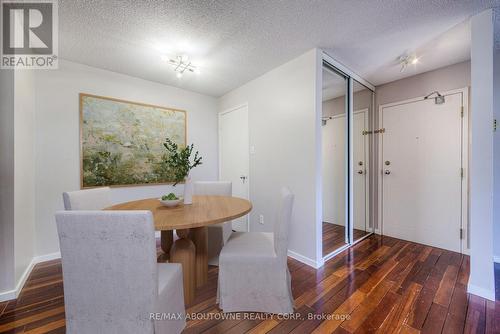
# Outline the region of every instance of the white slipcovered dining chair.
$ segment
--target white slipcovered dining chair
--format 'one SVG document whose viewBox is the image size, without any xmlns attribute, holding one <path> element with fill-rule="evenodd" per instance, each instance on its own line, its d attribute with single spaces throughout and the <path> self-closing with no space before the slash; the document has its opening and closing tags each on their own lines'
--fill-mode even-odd
<svg viewBox="0 0 500 334">
<path fill-rule="evenodd" d="M 63 193 L 63 198 L 65 210 L 99 210 L 103 209 L 112 205 L 110 191 L 110 187 L 102 187 L 98 188 L 88 189 Z"/>
<path fill-rule="evenodd" d="M 211 265 L 218 265 L 218 257 L 222 248 L 232 234 L 232 223 L 230 221 L 222 223 L 208 226 L 208 263 Z M 228 181 L 199 181 L 194 183 L 194 195 L 209 195 L 228 196 L 232 196 L 232 183 Z"/>
<path fill-rule="evenodd" d="M 291 290 L 291 279 L 287 264 L 288 239 L 294 196 L 286 187 L 281 190 L 281 202 L 277 219 L 274 225 L 274 233 L 254 232 L 234 232 L 222 250 L 219 259 L 219 269 L 217 298 L 220 308 L 225 312 L 260 312 L 284 314 L 293 312 L 293 298 Z"/>
<path fill-rule="evenodd" d="M 56 214 L 62 261 L 64 294 L 67 334 L 126 333 L 180 333 L 185 326 L 185 315 L 182 268 L 180 264 L 157 263 L 153 217 L 151 211 L 61 211 Z"/>
</svg>

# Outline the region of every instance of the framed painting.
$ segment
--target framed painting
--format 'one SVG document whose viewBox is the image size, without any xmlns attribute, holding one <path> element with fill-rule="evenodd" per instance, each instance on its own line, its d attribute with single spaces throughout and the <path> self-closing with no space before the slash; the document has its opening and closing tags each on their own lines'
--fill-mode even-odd
<svg viewBox="0 0 500 334">
<path fill-rule="evenodd" d="M 81 188 L 108 186 L 114 187 L 172 183 L 173 177 L 163 162 L 165 158 L 165 149 L 163 145 L 167 137 L 182 147 L 186 145 L 187 116 L 186 111 L 152 105 L 81 93 L 79 97 L 80 101 L 80 145 L 81 167 Z"/>
</svg>

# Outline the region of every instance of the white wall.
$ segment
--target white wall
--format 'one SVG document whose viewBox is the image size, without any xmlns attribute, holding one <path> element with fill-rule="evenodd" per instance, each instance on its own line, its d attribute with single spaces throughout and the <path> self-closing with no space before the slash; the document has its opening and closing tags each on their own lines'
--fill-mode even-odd
<svg viewBox="0 0 500 334">
<path fill-rule="evenodd" d="M 13 71 L 1 70 L 0 75 L 0 104 L 1 108 L 0 113 L 0 269 L 0 301 L 15 298 L 17 293 L 16 289 L 23 284 L 31 267 L 34 254 L 34 144 L 33 138 L 34 126 L 34 83 L 32 71 Z"/>
<path fill-rule="evenodd" d="M 478 295 L 491 300 L 495 300 L 495 294 L 493 264 L 493 141 L 492 132 L 493 110 L 493 19 L 492 10 L 487 10 L 471 18 L 471 80 L 472 84 L 471 97 L 471 105 L 472 109 L 470 121 L 471 136 L 470 155 L 470 274 L 468 286 L 468 292 Z"/>
<path fill-rule="evenodd" d="M 14 274 L 14 172 L 14 71 L 8 70 L 0 70 L 0 298 L 2 292 L 13 290 L 15 285 Z"/>
<path fill-rule="evenodd" d="M 459 63 L 399 80 L 382 85 L 376 87 L 376 106 L 400 101 L 417 97 L 424 96 L 436 90 L 440 91 L 447 91 L 467 87 L 471 85 L 470 70 L 470 61 Z"/>
<path fill-rule="evenodd" d="M 14 219 L 15 223 L 14 228 L 15 262 L 15 279 L 17 283 L 29 267 L 34 255 L 35 239 L 35 227 L 34 222 L 35 200 L 34 163 L 35 163 L 34 140 L 34 133 L 35 129 L 34 122 L 35 113 L 34 94 L 34 72 L 20 70 L 15 72 L 15 90 L 14 139 L 15 143 L 14 158 L 14 164 L 15 168 L 14 177 L 15 190 L 14 191 Z"/>
<path fill-rule="evenodd" d="M 494 238 L 494 254 L 496 262 L 500 263 L 500 49 L 496 49 L 494 55 L 494 103 L 494 117 L 499 123 L 496 131 L 493 135 L 494 165 L 493 173 L 494 181 L 494 201 L 493 206 L 494 210 L 493 215 L 494 228 L 493 232 Z"/>
<path fill-rule="evenodd" d="M 321 137 L 319 121 L 321 108 L 318 92 L 321 92 L 321 75 L 318 75 L 319 61 L 319 51 L 312 50 L 303 55 L 234 90 L 220 98 L 218 111 L 223 111 L 248 102 L 249 117 L 250 145 L 255 148 L 255 153 L 250 156 L 250 193 L 253 209 L 250 215 L 250 231 L 273 231 L 273 224 L 279 203 L 279 195 L 281 186 L 288 186 L 295 195 L 289 249 L 294 252 L 314 262 L 317 260 L 318 254 L 316 247 L 318 209 L 321 210 L 321 204 L 316 201 L 318 197 L 317 188 L 321 189 L 317 182 L 318 176 L 321 172 L 321 165 L 318 161 Z M 258 218 L 260 214 L 264 215 L 265 224 L 261 225 Z"/>
<path fill-rule="evenodd" d="M 86 93 L 169 107 L 186 110 L 188 121 L 188 142 L 193 142 L 203 157 L 203 165 L 195 169 L 192 174 L 193 180 L 216 180 L 218 173 L 217 124 L 216 99 L 181 89 L 75 63 L 60 60 L 58 71 L 37 71 L 35 79 L 36 99 L 35 163 L 36 239 L 36 255 L 44 255 L 59 252 L 58 240 L 54 218 L 54 213 L 63 208 L 62 192 L 80 189 L 79 130 L 79 93 Z M 148 197 L 155 197 L 171 191 L 172 186 L 147 186 L 145 187 L 113 188 L 112 193 L 114 203 Z M 182 192 L 182 186 L 178 185 L 176 192 Z"/>
</svg>

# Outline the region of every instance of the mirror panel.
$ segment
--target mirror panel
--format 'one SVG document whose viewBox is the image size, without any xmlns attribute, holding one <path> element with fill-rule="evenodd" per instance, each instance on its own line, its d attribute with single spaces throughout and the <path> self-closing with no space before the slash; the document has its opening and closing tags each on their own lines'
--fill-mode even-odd
<svg viewBox="0 0 500 334">
<path fill-rule="evenodd" d="M 322 158 L 323 194 L 322 198 L 323 214 L 322 234 L 323 238 L 323 256 L 327 255 L 336 250 L 348 244 L 348 236 L 346 210 L 347 148 L 347 106 L 346 99 L 348 78 L 324 66 L 323 70 L 322 133 Z"/>
<path fill-rule="evenodd" d="M 373 92 L 355 80 L 353 80 L 352 90 L 353 92 L 353 115 L 352 119 L 353 123 L 352 149 L 353 163 L 353 180 L 352 184 L 353 198 L 353 220 L 353 240 L 356 241 L 368 234 L 372 232 L 370 217 L 370 153 L 371 141 L 373 137 L 368 131 L 372 129 L 373 107 Z"/>
</svg>

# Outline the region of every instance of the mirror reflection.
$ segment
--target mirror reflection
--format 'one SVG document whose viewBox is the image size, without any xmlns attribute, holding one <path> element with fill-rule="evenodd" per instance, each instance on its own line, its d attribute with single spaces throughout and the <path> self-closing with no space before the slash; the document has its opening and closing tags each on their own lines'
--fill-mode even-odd
<svg viewBox="0 0 500 334">
<path fill-rule="evenodd" d="M 353 151 L 353 240 L 356 241 L 371 232 L 369 209 L 369 181 L 369 166 L 370 168 L 369 153 L 370 141 L 373 137 L 367 133 L 371 128 L 373 110 L 372 106 L 373 102 L 373 92 L 357 81 L 353 80 L 353 143 L 352 147 Z"/>
<path fill-rule="evenodd" d="M 323 256 L 327 255 L 348 243 L 346 213 L 346 172 L 347 158 L 346 153 L 347 137 L 346 101 L 345 97 L 347 92 L 347 78 L 325 67 L 323 71 L 322 137 L 322 152 L 323 194 L 322 198 L 323 212 L 322 234 L 323 240 Z"/>
</svg>

